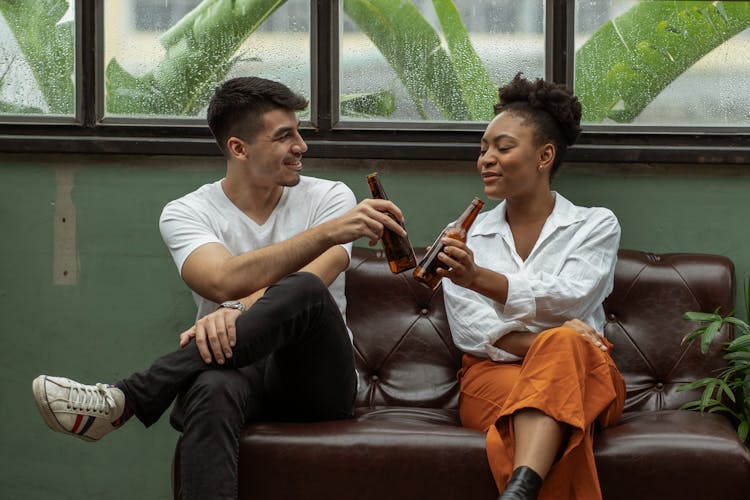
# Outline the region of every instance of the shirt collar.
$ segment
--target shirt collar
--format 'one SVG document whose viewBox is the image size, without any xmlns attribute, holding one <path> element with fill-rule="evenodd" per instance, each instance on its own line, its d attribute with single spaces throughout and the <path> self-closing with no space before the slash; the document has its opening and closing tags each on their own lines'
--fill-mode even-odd
<svg viewBox="0 0 750 500">
<path fill-rule="evenodd" d="M 545 227 L 552 229 L 569 226 L 584 219 L 582 211 L 559 193 L 552 191 L 555 198 L 555 205 L 552 212 L 548 218 Z M 475 235 L 490 235 L 503 234 L 508 233 L 510 229 L 506 219 L 506 202 L 504 201 L 487 213 L 485 217 L 478 221 L 472 233 Z"/>
</svg>

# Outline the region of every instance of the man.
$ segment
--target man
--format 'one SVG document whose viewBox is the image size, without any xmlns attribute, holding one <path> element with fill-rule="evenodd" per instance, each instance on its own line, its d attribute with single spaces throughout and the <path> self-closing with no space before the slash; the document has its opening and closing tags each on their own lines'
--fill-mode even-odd
<svg viewBox="0 0 750 500">
<path fill-rule="evenodd" d="M 93 442 L 134 416 L 147 426 L 157 421 L 174 400 L 178 399 L 170 421 L 182 433 L 181 480 L 184 499 L 235 499 L 237 495 L 237 458 L 239 432 L 245 422 L 261 419 L 306 421 L 350 417 L 356 393 L 356 378 L 350 334 L 344 321 L 345 304 L 343 274 L 349 263 L 352 241 L 363 236 L 376 243 L 385 226 L 403 235 L 403 228 L 383 212 L 387 211 L 402 219 L 401 211 L 388 200 L 366 200 L 355 206 L 354 194 L 341 183 L 301 176 L 301 158 L 307 147 L 300 135 L 296 112 L 305 108 L 308 102 L 280 83 L 253 77 L 231 79 L 218 87 L 207 111 L 208 124 L 227 161 L 226 177 L 166 205 L 160 220 L 161 233 L 184 280 L 193 291 L 198 309 L 196 324 L 180 335 L 180 349 L 159 358 L 151 367 L 112 385 L 83 385 L 66 378 L 41 375 L 34 380 L 33 391 L 38 408 L 49 428 Z"/>
</svg>

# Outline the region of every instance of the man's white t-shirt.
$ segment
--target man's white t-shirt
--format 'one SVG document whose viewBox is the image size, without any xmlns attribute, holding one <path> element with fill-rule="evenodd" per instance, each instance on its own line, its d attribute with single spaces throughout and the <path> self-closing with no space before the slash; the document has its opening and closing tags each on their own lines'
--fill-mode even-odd
<svg viewBox="0 0 750 500">
<path fill-rule="evenodd" d="M 284 188 L 280 200 L 264 224 L 258 224 L 240 210 L 228 199 L 221 186 L 221 180 L 203 186 L 195 191 L 167 204 L 162 212 L 159 225 L 162 236 L 180 273 L 188 256 L 200 246 L 210 243 L 219 243 L 225 246 L 233 256 L 284 241 L 312 227 L 339 216 L 355 206 L 356 200 L 350 189 L 344 183 L 302 176 L 299 185 Z M 344 272 L 328 287 L 344 318 L 346 306 Z M 213 312 L 219 305 L 193 292 L 194 299 L 198 307 L 197 318 Z M 351 259 L 352 243 L 342 245 Z"/>
</svg>

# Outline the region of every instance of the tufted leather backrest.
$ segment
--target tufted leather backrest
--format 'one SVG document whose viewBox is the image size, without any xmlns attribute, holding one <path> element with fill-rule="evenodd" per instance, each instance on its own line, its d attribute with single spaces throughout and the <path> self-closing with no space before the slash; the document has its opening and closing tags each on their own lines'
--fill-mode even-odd
<svg viewBox="0 0 750 500">
<path fill-rule="evenodd" d="M 733 267 L 731 261 L 719 256 L 688 254 L 656 255 L 638 251 L 620 250 L 618 257 L 614 291 L 604 303 L 608 318 L 604 333 L 615 346 L 612 355 L 628 386 L 627 412 L 677 408 L 684 402 L 696 399 L 695 393 L 677 393 L 676 388 L 683 383 L 709 374 L 724 363 L 719 349 L 715 347 L 706 355 L 701 355 L 697 343 L 681 346 L 681 338 L 696 326 L 681 319 L 682 313 L 690 310 L 711 311 L 720 306 L 724 312 L 731 310 L 733 302 Z M 357 407 L 412 406 L 435 408 L 456 408 L 458 399 L 457 371 L 460 367 L 461 354 L 452 343 L 444 308 L 441 287 L 434 293 L 412 280 L 410 272 L 392 275 L 381 250 L 355 247 L 346 283 L 348 305 L 347 321 L 354 335 L 356 364 L 360 379 Z M 419 259 L 424 253 L 423 247 L 416 250 Z M 724 339 L 731 333 L 722 332 Z"/>
<path fill-rule="evenodd" d="M 456 374 L 461 362 L 461 354 L 453 344 L 443 304 L 442 286 L 434 293 L 414 280 L 409 271 L 394 276 L 391 272 L 381 250 L 355 247 L 346 279 L 347 311 L 347 322 L 354 335 L 356 366 L 360 376 L 357 406 L 417 406 L 435 408 L 456 408 L 458 393 Z M 424 249 L 415 249 L 418 259 L 424 254 Z"/>
<path fill-rule="evenodd" d="M 701 391 L 677 392 L 679 385 L 704 377 L 716 374 L 716 369 L 725 365 L 719 343 L 727 340 L 732 333 L 729 329 L 722 331 L 706 355 L 700 352 L 699 342 L 682 345 L 681 339 L 698 325 L 681 319 L 682 313 L 689 311 L 712 312 L 718 307 L 723 315 L 733 310 L 734 272 L 732 262 L 725 257 L 701 254 L 654 254 L 630 250 L 621 250 L 618 254 L 614 290 L 604 303 L 607 316 L 604 335 L 615 345 L 612 355 L 627 384 L 625 411 L 646 411 L 678 408 L 684 403 L 698 398 Z"/>
</svg>

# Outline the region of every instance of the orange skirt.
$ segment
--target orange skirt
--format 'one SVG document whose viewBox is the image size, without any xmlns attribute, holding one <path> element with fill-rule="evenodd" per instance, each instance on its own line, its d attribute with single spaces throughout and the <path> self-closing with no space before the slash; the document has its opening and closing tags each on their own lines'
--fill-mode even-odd
<svg viewBox="0 0 750 500">
<path fill-rule="evenodd" d="M 543 332 L 535 339 L 522 363 L 501 363 L 464 354 L 459 374 L 460 388 L 459 410 L 462 423 L 465 427 L 478 429 L 487 433 L 486 443 L 488 460 L 499 491 L 503 490 L 512 475 L 514 455 L 514 436 L 511 417 L 514 412 L 527 408 L 537 409 L 556 420 L 570 426 L 569 439 L 562 453 L 549 472 L 540 491 L 539 500 L 602 500 L 593 454 L 593 435 L 595 422 L 604 427 L 616 424 L 622 412 L 625 396 L 625 384 L 609 354 L 597 348 L 576 331 L 566 327 L 560 327 Z"/>
</svg>

